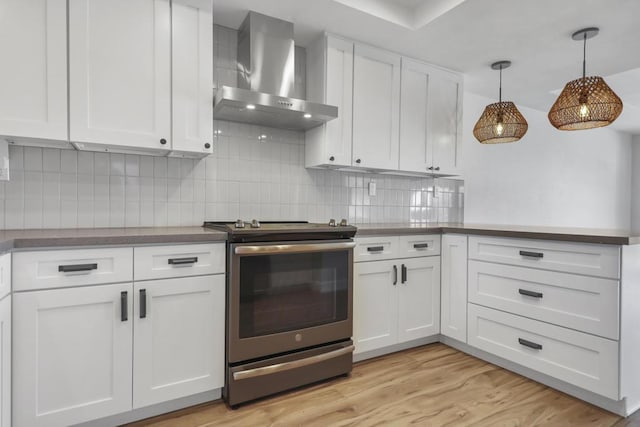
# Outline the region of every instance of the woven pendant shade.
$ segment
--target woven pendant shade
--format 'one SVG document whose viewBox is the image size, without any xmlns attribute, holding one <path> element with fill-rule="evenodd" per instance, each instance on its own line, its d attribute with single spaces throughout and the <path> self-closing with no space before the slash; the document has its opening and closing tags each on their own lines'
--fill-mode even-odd
<svg viewBox="0 0 640 427">
<path fill-rule="evenodd" d="M 513 102 L 500 102 L 487 105 L 474 128 L 473 133 L 476 138 L 480 143 L 487 144 L 507 143 L 517 141 L 523 137 L 527 131 L 528 127 L 528 123 Z"/>
<path fill-rule="evenodd" d="M 553 126 L 560 130 L 581 130 L 606 126 L 612 123 L 621 113 L 623 109 L 623 104 L 621 100 L 610 88 L 601 77 L 590 76 L 577 79 L 567 83 L 560 95 L 553 105 L 548 114 L 549 120 Z"/>
</svg>

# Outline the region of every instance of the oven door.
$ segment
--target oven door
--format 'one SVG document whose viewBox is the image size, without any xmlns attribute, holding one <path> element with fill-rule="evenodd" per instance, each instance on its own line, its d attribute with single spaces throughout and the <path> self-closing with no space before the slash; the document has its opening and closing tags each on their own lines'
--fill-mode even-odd
<svg viewBox="0 0 640 427">
<path fill-rule="evenodd" d="M 228 362 L 231 364 L 351 338 L 352 331 L 353 248 L 356 244 L 350 240 L 335 241 L 316 241 L 255 244 L 231 244 L 229 256 L 228 330 L 227 334 Z"/>
</svg>

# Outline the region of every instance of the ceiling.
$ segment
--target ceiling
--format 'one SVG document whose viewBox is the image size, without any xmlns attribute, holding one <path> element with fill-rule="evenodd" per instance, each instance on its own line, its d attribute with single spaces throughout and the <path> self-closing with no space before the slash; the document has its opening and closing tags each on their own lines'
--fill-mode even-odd
<svg viewBox="0 0 640 427">
<path fill-rule="evenodd" d="M 354 0 L 214 0 L 214 19 L 216 23 L 238 29 L 248 9 L 294 22 L 296 43 L 305 47 L 325 30 L 465 73 L 465 90 L 491 98 L 497 98 L 498 74 L 489 67 L 492 62 L 505 59 L 513 61 L 512 67 L 503 72 L 503 98 L 542 111 L 548 111 L 565 82 L 580 77 L 582 64 L 582 45 L 569 37 L 573 32 L 583 27 L 598 26 L 601 34 L 587 42 L 587 74 L 604 76 L 611 87 L 622 99 L 625 105 L 622 115 L 612 126 L 619 130 L 640 135 L 640 56 L 637 52 L 640 45 L 640 27 L 636 18 L 640 15 L 640 0 Z"/>
</svg>

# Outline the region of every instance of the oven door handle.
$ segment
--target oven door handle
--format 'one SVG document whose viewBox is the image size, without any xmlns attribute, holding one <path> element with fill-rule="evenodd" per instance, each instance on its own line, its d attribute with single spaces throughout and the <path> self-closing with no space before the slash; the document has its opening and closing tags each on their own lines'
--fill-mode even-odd
<svg viewBox="0 0 640 427">
<path fill-rule="evenodd" d="M 333 243 L 313 243 L 291 244 L 281 245 L 239 246 L 235 247 L 234 252 L 237 255 L 271 254 L 294 253 L 316 252 L 345 249 L 350 249 L 355 247 L 355 242 L 335 242 Z"/>
<path fill-rule="evenodd" d="M 233 373 L 233 379 L 237 381 L 286 371 L 314 364 L 342 356 L 353 352 L 355 348 L 353 344 L 346 347 L 322 354 L 294 361 L 281 363 L 258 368 L 250 369 Z"/>
</svg>

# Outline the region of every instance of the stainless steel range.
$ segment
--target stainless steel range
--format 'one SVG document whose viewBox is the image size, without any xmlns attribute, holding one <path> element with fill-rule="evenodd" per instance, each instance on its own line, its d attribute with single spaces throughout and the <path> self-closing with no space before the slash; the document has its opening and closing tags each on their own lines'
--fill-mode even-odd
<svg viewBox="0 0 640 427">
<path fill-rule="evenodd" d="M 226 383 L 223 395 L 230 407 L 271 394 L 348 373 L 352 370 L 352 340 L 353 237 L 357 229 L 344 221 L 338 222 L 332 220 L 327 224 L 315 224 L 304 222 L 238 222 L 205 222 L 205 226 L 227 232 L 227 322 L 226 345 L 227 364 Z"/>
</svg>

